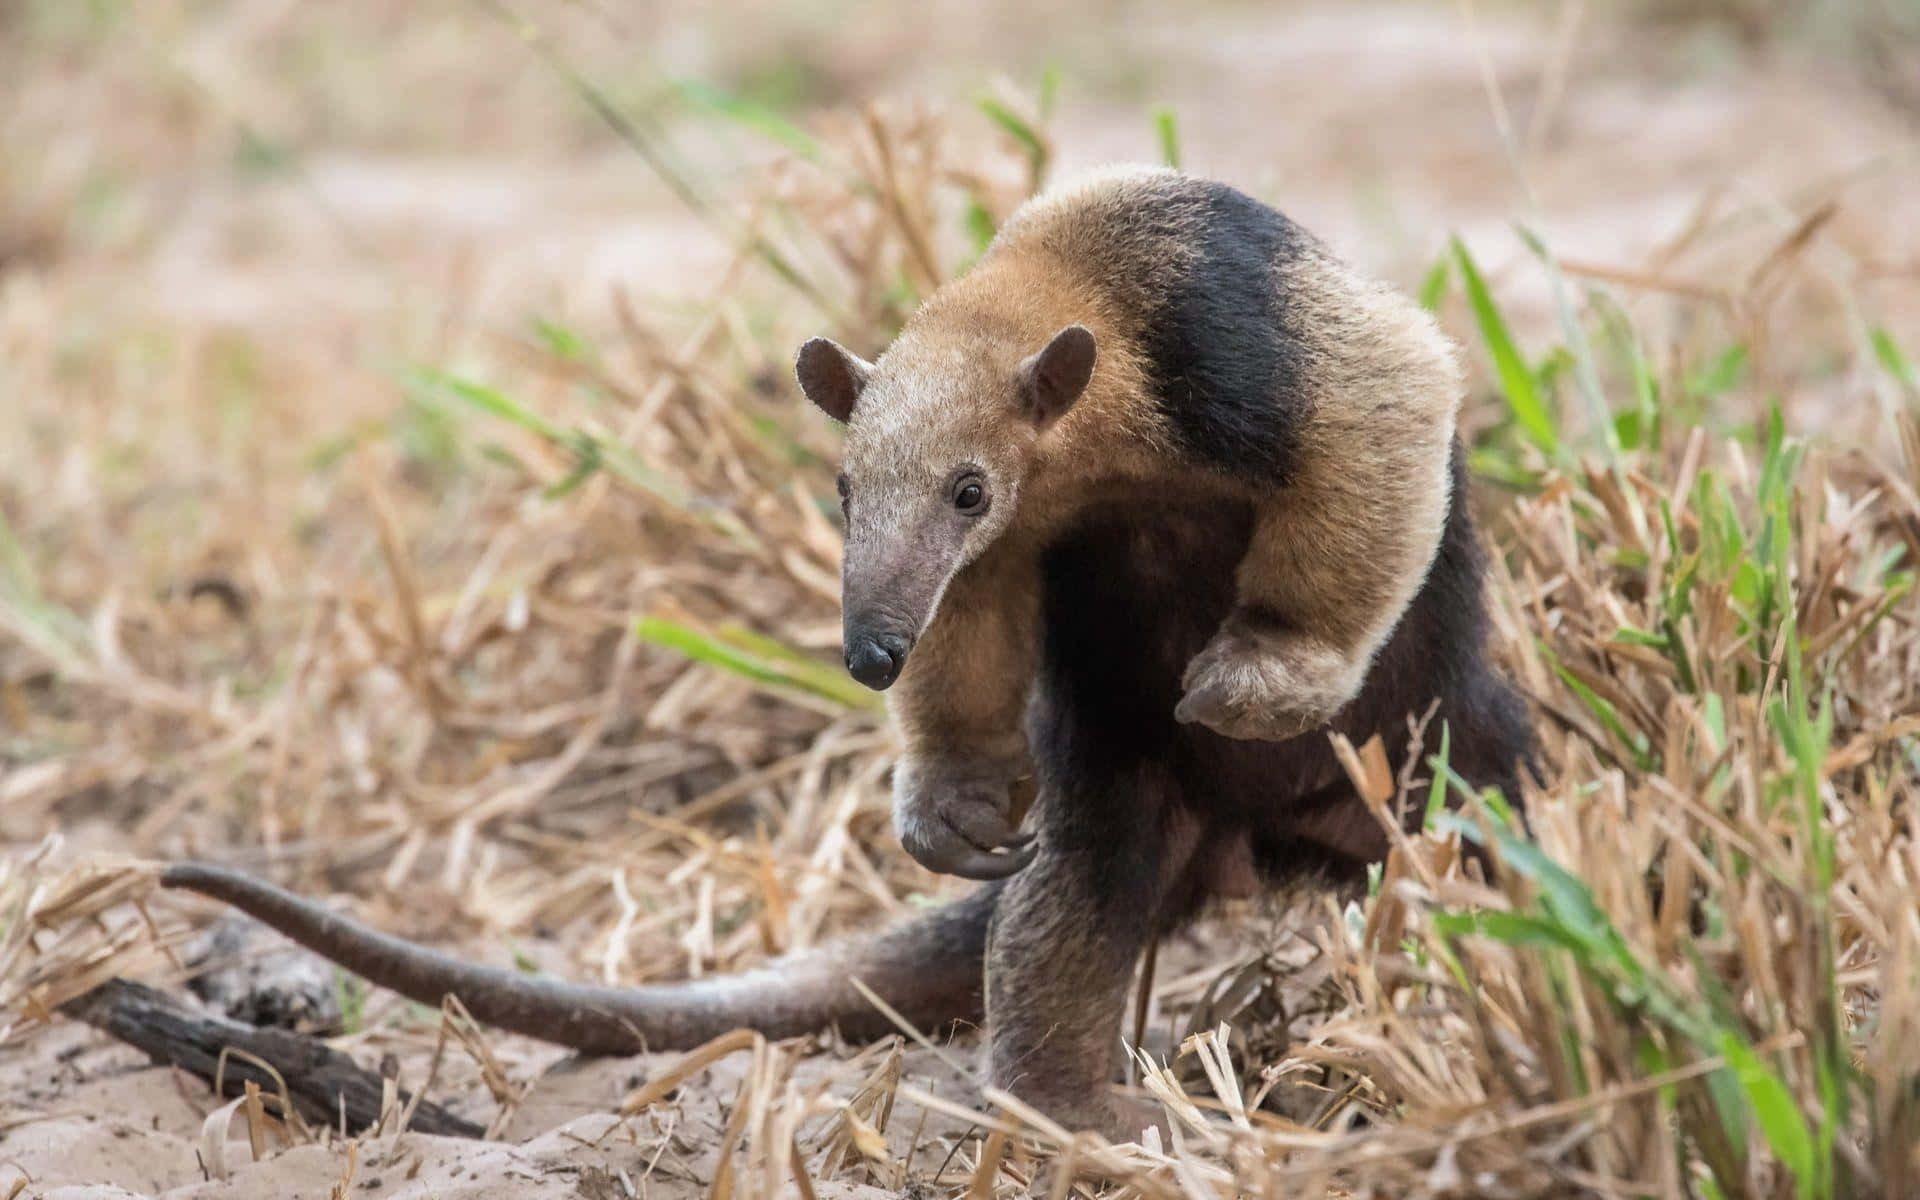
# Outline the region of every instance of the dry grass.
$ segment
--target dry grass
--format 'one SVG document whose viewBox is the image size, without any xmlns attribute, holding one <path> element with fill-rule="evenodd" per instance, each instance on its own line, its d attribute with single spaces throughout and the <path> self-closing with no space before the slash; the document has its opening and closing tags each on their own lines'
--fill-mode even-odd
<svg viewBox="0 0 1920 1200">
<path fill-rule="evenodd" d="M 872 107 L 798 128 L 739 104 L 732 118 L 788 144 L 738 208 L 709 195 L 703 174 L 661 160 L 646 126 L 623 131 L 645 169 L 668 174 L 734 255 L 669 317 L 622 303 L 604 328 L 550 318 L 519 329 L 475 328 L 456 314 L 350 395 L 300 351 L 185 322 L 149 346 L 89 335 L 58 295 L 23 282 L 4 288 L 5 388 L 28 403 L 0 485 L 0 824 L 15 851 L 0 863 L 0 990 L 14 1039 L 30 1037 L 61 999 L 108 973 L 160 973 L 191 909 L 152 896 L 139 860 L 217 855 L 314 893 L 353 891 L 367 920 L 500 959 L 533 932 L 550 970 L 628 984 L 726 970 L 877 922 L 943 891 L 891 841 L 882 780 L 894 747 L 875 707 L 839 673 L 833 434 L 798 402 L 785 351 L 817 328 L 871 350 L 1046 170 L 1044 102 L 1009 94 L 980 117 Z M 1503 655 L 1536 703 L 1549 769 L 1523 830 L 1497 797 L 1452 796 L 1460 813 L 1397 845 L 1365 903 L 1254 933 L 1156 989 L 1185 1038 L 1172 1064 L 1144 1053 L 1137 1077 L 1174 1117 L 1173 1145 L 1113 1148 L 1070 1137 L 1011 1100 L 946 1162 L 889 1151 L 881 1131 L 954 1104 L 901 1081 L 897 1051 L 870 1050 L 845 1096 L 796 1082 L 799 1049 L 744 1036 L 720 1048 L 752 1055 L 723 1136 L 714 1194 L 769 1195 L 791 1181 L 845 1177 L 1010 1196 L 1056 1155 L 1088 1195 L 1899 1196 L 1920 1193 L 1920 599 L 1920 399 L 1911 363 L 1859 291 L 1872 269 L 1820 241 L 1845 180 L 1783 212 L 1712 203 L 1651 262 L 1536 262 L 1560 297 L 1558 346 L 1521 346 L 1463 247 L 1435 266 L 1426 293 L 1488 366 L 1471 413 Z M 1381 814 L 1448 793 L 1443 761 L 1395 781 L 1359 746 L 1350 771 Z M 62 235 L 39 197 L 0 241 L 57 256 Z M 1505 868 L 1493 890 L 1460 873 L 1460 839 L 1488 842 Z M 516 1093 L 489 1059 L 503 1124 Z M 132 396 L 170 421 L 131 421 Z M 316 445 L 311 412 L 338 404 Z M 678 1076 L 626 1106 L 643 1114 Z"/>
</svg>

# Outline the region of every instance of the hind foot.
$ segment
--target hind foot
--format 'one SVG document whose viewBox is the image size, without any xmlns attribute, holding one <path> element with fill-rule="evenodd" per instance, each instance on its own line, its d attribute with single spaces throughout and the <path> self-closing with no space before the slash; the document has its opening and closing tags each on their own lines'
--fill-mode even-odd
<svg viewBox="0 0 1920 1200">
<path fill-rule="evenodd" d="M 1116 1087 L 1103 1084 L 1070 1097 L 1055 1088 L 1037 1092 L 1029 1086 L 1017 1085 L 1011 1089 L 1021 1100 L 1031 1105 L 1050 1121 L 1070 1133 L 1093 1133 L 1113 1145 L 1144 1142 L 1149 1128 L 1156 1130 L 1163 1146 L 1168 1144 L 1169 1120 L 1162 1106 L 1134 1095 L 1124 1094 Z"/>
<path fill-rule="evenodd" d="M 1189 664 L 1183 680 L 1184 695 L 1175 709 L 1176 720 L 1201 725 L 1229 738 L 1274 741 L 1288 740 L 1327 724 L 1359 691 L 1366 665 L 1323 641 L 1293 632 L 1267 632 L 1249 629 L 1245 622 L 1230 619 Z"/>
</svg>

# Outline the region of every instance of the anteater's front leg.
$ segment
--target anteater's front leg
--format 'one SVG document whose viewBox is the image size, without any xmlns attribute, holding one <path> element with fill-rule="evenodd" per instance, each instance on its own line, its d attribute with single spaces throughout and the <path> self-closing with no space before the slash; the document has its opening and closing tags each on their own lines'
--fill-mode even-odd
<svg viewBox="0 0 1920 1200">
<path fill-rule="evenodd" d="M 1005 885 L 989 928 L 986 967 L 989 1079 L 1071 1130 L 1093 1130 L 1115 1140 L 1134 1140 L 1159 1114 L 1113 1094 L 1121 1031 L 1136 961 L 1168 921 L 1167 905 L 1173 882 L 1188 867 L 1197 843 L 1198 825 L 1178 814 L 1171 773 L 1158 761 L 1085 761 L 1052 765 L 1037 801 L 1036 824 L 1043 834 L 1037 859 Z"/>
<path fill-rule="evenodd" d="M 949 584 L 931 624 L 918 641 L 890 695 L 890 708 L 906 748 L 894 771 L 894 817 L 901 843 L 916 860 L 931 870 L 976 879 L 1002 878 L 1025 866 L 1032 856 L 1031 836 L 1018 833 L 1020 814 L 1014 812 L 1014 785 L 1031 771 L 1023 722 L 1038 648 L 1038 596 L 1030 565 L 996 549 L 987 558 L 964 567 Z"/>
<path fill-rule="evenodd" d="M 1257 524 L 1236 576 L 1236 606 L 1186 671 L 1177 717 L 1234 738 L 1284 740 L 1326 724 L 1358 694 L 1374 655 L 1394 629 L 1427 574 L 1439 545 L 1451 496 L 1452 408 L 1446 393 L 1436 393 L 1429 407 L 1392 400 L 1349 408 L 1325 404 L 1302 432 L 1297 474 L 1284 486 L 1257 501 Z"/>
</svg>

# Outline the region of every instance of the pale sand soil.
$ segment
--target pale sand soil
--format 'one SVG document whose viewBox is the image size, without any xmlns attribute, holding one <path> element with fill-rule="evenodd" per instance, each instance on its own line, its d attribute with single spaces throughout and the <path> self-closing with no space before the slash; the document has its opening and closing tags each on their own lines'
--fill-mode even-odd
<svg viewBox="0 0 1920 1200">
<path fill-rule="evenodd" d="M 411 1133 L 362 1138 L 355 1146 L 351 1195 L 402 1198 L 520 1196 L 538 1198 L 623 1196 L 622 1174 L 646 1195 L 665 1198 L 706 1195 L 747 1056 L 738 1054 L 693 1077 L 676 1097 L 637 1117 L 621 1121 L 612 1112 L 636 1086 L 679 1061 L 678 1053 L 582 1062 L 512 1039 L 495 1039 L 494 1050 L 518 1072 L 554 1062 L 551 1073 L 529 1081 L 498 1141 L 484 1142 Z M 286 1147 L 269 1134 L 268 1154 L 254 1162 L 243 1118 L 229 1126 L 225 1179 L 209 1178 L 203 1118 L 219 1106 L 209 1088 L 83 1030 L 62 1026 L 0 1054 L 0 1075 L 10 1083 L 7 1113 L 0 1122 L 0 1184 L 29 1178 L 31 1196 L 94 1197 L 134 1196 L 228 1200 L 246 1197 L 325 1197 L 347 1172 L 349 1156 L 343 1140 Z M 903 1106 L 886 1132 L 892 1154 L 905 1156 L 919 1134 L 913 1165 L 930 1174 L 967 1126 L 937 1115 L 919 1127 L 919 1111 Z M 855 1091 L 872 1064 L 823 1054 L 801 1064 L 794 1073 L 795 1086 L 830 1088 L 843 1098 Z M 500 1111 L 475 1079 L 462 1080 L 456 1066 L 450 1087 L 435 1087 L 436 1100 L 484 1123 Z M 966 1087 L 930 1053 L 913 1049 L 903 1063 L 904 1080 L 960 1099 Z M 866 1172 L 855 1166 L 816 1186 L 818 1196 L 850 1200 L 895 1195 L 896 1191 L 853 1181 Z M 416 1043 L 399 1054 L 406 1080 L 424 1075 L 426 1050 Z M 810 1152 L 820 1145 L 829 1118 L 819 1117 L 802 1125 L 801 1144 Z M 739 1183 L 752 1196 L 754 1180 Z"/>
</svg>

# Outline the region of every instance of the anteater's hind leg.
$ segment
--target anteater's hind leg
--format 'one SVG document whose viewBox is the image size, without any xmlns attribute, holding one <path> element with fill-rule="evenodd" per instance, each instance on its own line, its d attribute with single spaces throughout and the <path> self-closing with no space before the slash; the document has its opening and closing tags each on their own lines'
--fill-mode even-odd
<svg viewBox="0 0 1920 1200">
<path fill-rule="evenodd" d="M 989 933 L 986 974 L 990 1079 L 1070 1129 L 1089 1129 L 1127 1141 L 1138 1138 L 1144 1119 L 1135 1119 L 1111 1095 L 1122 1021 L 1136 961 L 1161 925 L 1170 882 L 1191 855 L 1194 838 L 1172 816 L 1173 791 L 1163 769 L 1149 765 L 1121 772 L 1102 772 L 1097 782 L 1075 772 L 1078 796 L 1043 789 L 1036 824 L 1044 831 L 1036 860 L 1008 882 Z"/>
</svg>

